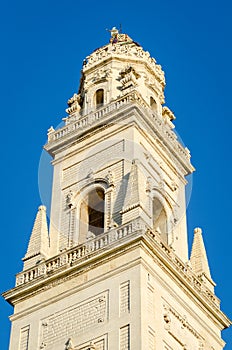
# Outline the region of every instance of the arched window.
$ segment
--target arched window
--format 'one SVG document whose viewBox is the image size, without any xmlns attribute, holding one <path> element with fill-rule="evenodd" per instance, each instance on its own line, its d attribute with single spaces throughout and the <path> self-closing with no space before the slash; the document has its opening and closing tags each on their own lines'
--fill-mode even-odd
<svg viewBox="0 0 232 350">
<path fill-rule="evenodd" d="M 95 104 L 96 108 L 103 106 L 104 102 L 104 90 L 102 89 L 98 89 L 95 94 Z"/>
<path fill-rule="evenodd" d="M 167 216 L 163 206 L 159 199 L 155 198 L 153 200 L 153 229 L 160 233 L 161 237 L 166 244 L 168 242 L 167 237 Z"/>
<path fill-rule="evenodd" d="M 81 243 L 87 239 L 85 238 L 92 238 L 104 232 L 104 215 L 105 199 L 104 190 L 100 188 L 95 188 L 87 194 L 81 204 L 80 209 L 80 239 Z"/>
<path fill-rule="evenodd" d="M 156 112 L 157 110 L 157 104 L 154 98 L 152 97 L 150 97 L 150 106 L 152 110 Z"/>
</svg>

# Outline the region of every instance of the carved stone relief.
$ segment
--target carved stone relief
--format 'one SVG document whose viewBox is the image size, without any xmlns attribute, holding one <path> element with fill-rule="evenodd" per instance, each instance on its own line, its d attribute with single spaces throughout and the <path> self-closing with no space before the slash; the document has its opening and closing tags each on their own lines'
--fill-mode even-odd
<svg viewBox="0 0 232 350">
<path fill-rule="evenodd" d="M 133 86 L 137 85 L 137 80 L 140 76 L 131 65 L 129 65 L 124 68 L 124 69 L 120 71 L 120 77 L 121 75 L 120 81 L 122 85 L 122 89 L 126 89 Z"/>
<path fill-rule="evenodd" d="M 80 94 L 76 94 L 76 92 L 68 101 L 68 106 L 69 106 L 66 110 L 66 112 L 70 115 L 77 113 L 79 113 L 79 112 L 81 108 L 82 99 Z"/>
</svg>

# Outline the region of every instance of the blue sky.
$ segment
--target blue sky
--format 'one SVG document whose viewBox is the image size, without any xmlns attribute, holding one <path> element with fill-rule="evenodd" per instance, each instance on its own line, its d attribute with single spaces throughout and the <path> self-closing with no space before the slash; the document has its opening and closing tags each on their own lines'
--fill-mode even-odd
<svg viewBox="0 0 232 350">
<path fill-rule="evenodd" d="M 209 261 L 213 278 L 217 284 L 216 294 L 222 300 L 221 305 L 223 311 L 232 319 L 231 294 L 231 204 L 232 192 L 231 169 L 231 134 L 232 118 L 230 105 L 232 76 L 231 21 L 232 4 L 227 0 L 215 1 L 203 0 L 187 1 L 120 1 L 115 2 L 99 1 L 78 2 L 73 0 L 59 1 L 14 1 L 2 3 L 0 23 L 1 41 L 1 131 L 1 170 L 0 174 L 2 187 L 1 216 L 1 243 L 0 286 L 1 292 L 13 287 L 15 280 L 14 275 L 22 269 L 21 258 L 24 256 L 37 208 L 41 203 L 38 182 L 38 168 L 43 145 L 46 141 L 46 132 L 51 125 L 57 126 L 65 115 L 66 101 L 77 91 L 82 60 L 96 48 L 108 42 L 110 36 L 105 29 L 122 24 L 123 30 L 150 52 L 162 66 L 166 75 L 166 104 L 176 115 L 176 129 L 186 145 L 191 151 L 193 164 L 196 168 L 193 178 L 192 194 L 188 209 L 189 242 L 192 243 L 193 229 L 197 226 L 202 227 Z M 0 298 L 0 343 L 3 350 L 8 349 L 9 327 L 8 315 L 12 314 L 12 309 Z M 223 337 L 227 342 L 226 350 L 232 349 L 232 329 L 223 331 Z"/>
</svg>

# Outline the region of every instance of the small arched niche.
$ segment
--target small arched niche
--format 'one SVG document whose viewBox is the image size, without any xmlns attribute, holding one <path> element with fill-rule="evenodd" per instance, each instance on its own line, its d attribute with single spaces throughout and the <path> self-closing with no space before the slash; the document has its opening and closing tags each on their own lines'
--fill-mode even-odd
<svg viewBox="0 0 232 350">
<path fill-rule="evenodd" d="M 150 106 L 152 110 L 152 111 L 157 112 L 157 104 L 154 98 L 151 96 L 150 99 Z"/>
<path fill-rule="evenodd" d="M 81 203 L 80 208 L 80 225 L 79 230 L 80 241 L 82 242 L 87 239 L 93 238 L 98 235 L 104 232 L 105 202 L 105 196 L 103 188 L 94 188 L 87 194 Z"/>
<path fill-rule="evenodd" d="M 159 199 L 158 198 L 154 198 L 153 201 L 153 229 L 159 233 L 161 237 L 162 240 L 166 243 L 168 243 L 167 224 L 167 217 L 166 212 L 163 205 Z"/>
<path fill-rule="evenodd" d="M 94 103 L 97 109 L 98 108 L 99 108 L 104 105 L 104 91 L 103 89 L 99 89 L 95 92 L 94 99 Z"/>
</svg>

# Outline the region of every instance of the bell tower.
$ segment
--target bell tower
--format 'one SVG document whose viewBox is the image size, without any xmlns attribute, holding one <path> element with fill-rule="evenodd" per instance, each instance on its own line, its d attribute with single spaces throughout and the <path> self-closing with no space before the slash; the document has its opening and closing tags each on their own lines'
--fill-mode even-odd
<svg viewBox="0 0 232 350">
<path fill-rule="evenodd" d="M 14 313 L 11 317 L 12 325 L 10 350 L 30 350 L 34 349 L 55 350 L 146 350 L 220 350 L 225 346 L 220 332 L 232 323 L 220 309 L 220 303 L 214 292 L 215 284 L 211 277 L 201 229 L 196 227 L 190 259 L 188 255 L 185 188 L 187 184 L 186 177 L 195 170 L 190 161 L 190 152 L 179 141 L 174 131 L 174 114 L 164 103 L 165 78 L 161 66 L 137 43 L 126 34 L 122 34 L 114 27 L 111 31 L 110 42 L 87 56 L 83 62 L 79 89 L 68 101 L 67 115 L 63 120 L 65 124 L 56 131 L 52 126 L 48 131 L 48 140 L 44 148 L 53 158 L 53 180 L 50 224 L 48 229 L 45 206 L 39 207 L 25 257 L 23 271 L 16 276 L 16 287 L 4 293 L 4 298 L 14 306 Z"/>
</svg>

